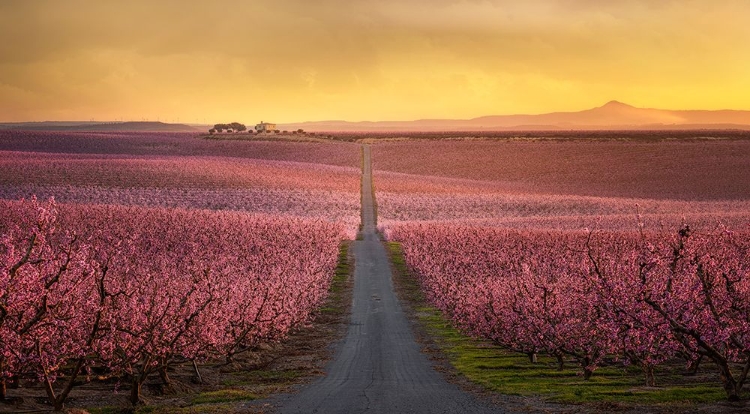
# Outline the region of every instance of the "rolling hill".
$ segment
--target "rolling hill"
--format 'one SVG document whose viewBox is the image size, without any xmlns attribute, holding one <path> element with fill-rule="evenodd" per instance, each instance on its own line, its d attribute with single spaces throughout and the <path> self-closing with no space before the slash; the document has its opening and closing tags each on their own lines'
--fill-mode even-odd
<svg viewBox="0 0 750 414">
<path fill-rule="evenodd" d="M 667 110 L 647 108 L 639 108 L 616 101 L 611 101 L 602 106 L 577 112 L 558 112 L 534 115 L 506 115 L 486 116 L 467 120 L 453 119 L 427 119 L 411 121 L 365 121 L 361 122 L 331 121 L 308 122 L 278 125 L 280 129 L 292 130 L 301 128 L 307 131 L 388 131 L 469 130 L 473 131 L 490 130 L 596 130 L 610 129 L 625 130 L 647 129 L 660 130 L 683 129 L 741 129 L 750 130 L 750 111 L 728 110 Z"/>
<path fill-rule="evenodd" d="M 47 121 L 43 122 L 5 123 L 0 123 L 0 129 L 29 130 L 72 131 L 125 132 L 198 132 L 199 129 L 183 124 L 175 124 L 159 122 L 99 122 L 53 121 Z"/>
</svg>

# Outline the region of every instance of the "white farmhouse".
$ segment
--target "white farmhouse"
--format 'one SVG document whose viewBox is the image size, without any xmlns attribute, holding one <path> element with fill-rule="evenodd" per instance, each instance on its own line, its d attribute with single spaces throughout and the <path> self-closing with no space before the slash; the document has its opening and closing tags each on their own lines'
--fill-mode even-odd
<svg viewBox="0 0 750 414">
<path fill-rule="evenodd" d="M 255 125 L 254 129 L 258 132 L 271 132 L 276 130 L 276 124 L 272 123 L 268 123 L 261 121 L 262 122 L 256 125 Z"/>
</svg>

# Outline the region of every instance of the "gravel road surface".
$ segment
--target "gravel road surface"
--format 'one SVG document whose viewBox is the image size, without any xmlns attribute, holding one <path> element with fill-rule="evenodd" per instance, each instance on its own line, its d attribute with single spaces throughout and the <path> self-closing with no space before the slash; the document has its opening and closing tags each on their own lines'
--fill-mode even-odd
<svg viewBox="0 0 750 414">
<path fill-rule="evenodd" d="M 327 366 L 325 376 L 302 388 L 298 394 L 290 395 L 282 399 L 280 411 L 286 413 L 471 413 L 500 412 L 474 396 L 461 390 L 434 370 L 432 363 L 420 350 L 408 320 L 394 292 L 389 261 L 385 250 L 376 232 L 375 210 L 372 189 L 370 146 L 364 146 L 364 164 L 362 180 L 362 212 L 364 240 L 354 242 L 355 265 L 353 301 L 350 325 L 345 338 L 338 345 L 333 359 Z"/>
</svg>

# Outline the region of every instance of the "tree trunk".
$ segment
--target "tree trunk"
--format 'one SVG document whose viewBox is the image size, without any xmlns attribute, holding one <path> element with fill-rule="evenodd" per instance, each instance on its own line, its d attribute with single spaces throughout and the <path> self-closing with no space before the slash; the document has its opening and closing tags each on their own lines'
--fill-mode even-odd
<svg viewBox="0 0 750 414">
<path fill-rule="evenodd" d="M 527 354 L 530 363 L 537 363 L 537 353 L 535 352 L 527 352 Z"/>
<path fill-rule="evenodd" d="M 735 381 L 731 381 L 724 384 L 725 391 L 727 392 L 727 396 L 729 401 L 739 401 L 740 399 L 739 394 L 740 390 L 738 385 Z"/>
<path fill-rule="evenodd" d="M 699 368 L 700 363 L 703 359 L 703 355 L 699 355 L 697 359 L 691 360 L 688 364 L 686 373 L 683 375 L 689 376 L 695 376 Z"/>
<path fill-rule="evenodd" d="M 67 382 L 59 395 L 57 395 L 55 402 L 56 408 L 59 401 L 60 409 L 61 409 L 64 402 L 67 398 L 69 394 L 74 386 L 77 378 L 80 373 L 85 360 L 84 358 L 80 358 L 77 362 L 74 367 L 74 369 L 69 377 L 68 376 Z"/>
<path fill-rule="evenodd" d="M 198 384 L 203 384 L 203 381 L 202 376 L 199 370 L 199 368 L 195 360 L 192 361 L 194 370 L 196 375 Z"/>
<path fill-rule="evenodd" d="M 557 360 L 558 366 L 557 370 L 559 371 L 563 371 L 564 369 L 564 358 L 562 353 L 556 353 L 555 355 Z"/>
<path fill-rule="evenodd" d="M 168 374 L 167 369 L 167 365 L 162 365 L 159 370 L 159 375 L 162 381 L 167 387 L 171 387 L 171 380 Z"/>
<path fill-rule="evenodd" d="M 589 380 L 592 376 L 594 371 L 588 368 L 585 368 L 583 374 L 584 381 L 585 380 Z"/>
<path fill-rule="evenodd" d="M 583 371 L 583 376 L 584 380 L 589 380 L 593 374 L 593 370 L 589 369 L 590 363 L 590 359 L 589 357 L 585 357 L 582 361 Z"/>
<path fill-rule="evenodd" d="M 142 402 L 141 390 L 142 382 L 139 375 L 135 375 L 132 382 L 132 386 L 130 396 L 130 401 L 133 406 L 135 406 Z"/>
<path fill-rule="evenodd" d="M 729 401 L 739 401 L 739 392 L 742 384 L 737 382 L 734 378 L 726 361 L 716 361 L 718 368 L 719 366 L 721 380 Z"/>
<path fill-rule="evenodd" d="M 2 401 L 6 400 L 7 396 L 7 390 L 6 379 L 4 376 L 0 381 L 0 401 Z"/>
<path fill-rule="evenodd" d="M 43 382 L 46 393 L 50 402 L 53 406 L 55 411 L 61 411 L 63 408 L 63 401 L 57 397 L 55 393 L 51 382 L 47 376 L 45 371 L 45 377 Z"/>
<path fill-rule="evenodd" d="M 645 386 L 648 387 L 655 387 L 656 385 L 654 373 L 654 366 L 650 364 L 644 364 L 643 363 L 642 368 L 645 378 Z"/>
</svg>

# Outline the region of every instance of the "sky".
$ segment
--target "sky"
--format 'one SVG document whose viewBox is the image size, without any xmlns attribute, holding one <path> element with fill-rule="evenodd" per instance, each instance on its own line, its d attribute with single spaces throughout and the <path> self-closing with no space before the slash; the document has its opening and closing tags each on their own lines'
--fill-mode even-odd
<svg viewBox="0 0 750 414">
<path fill-rule="evenodd" d="M 284 0 L 218 1 L 0 0 L 0 122 L 56 120 L 155 120 L 186 123 L 255 122 L 262 120 L 279 123 L 324 120 L 407 120 L 431 118 L 465 119 L 487 115 L 573 111 L 595 107 L 615 99 L 635 106 L 668 109 L 750 109 L 750 1 L 744 0 L 465 0 Z"/>
</svg>

